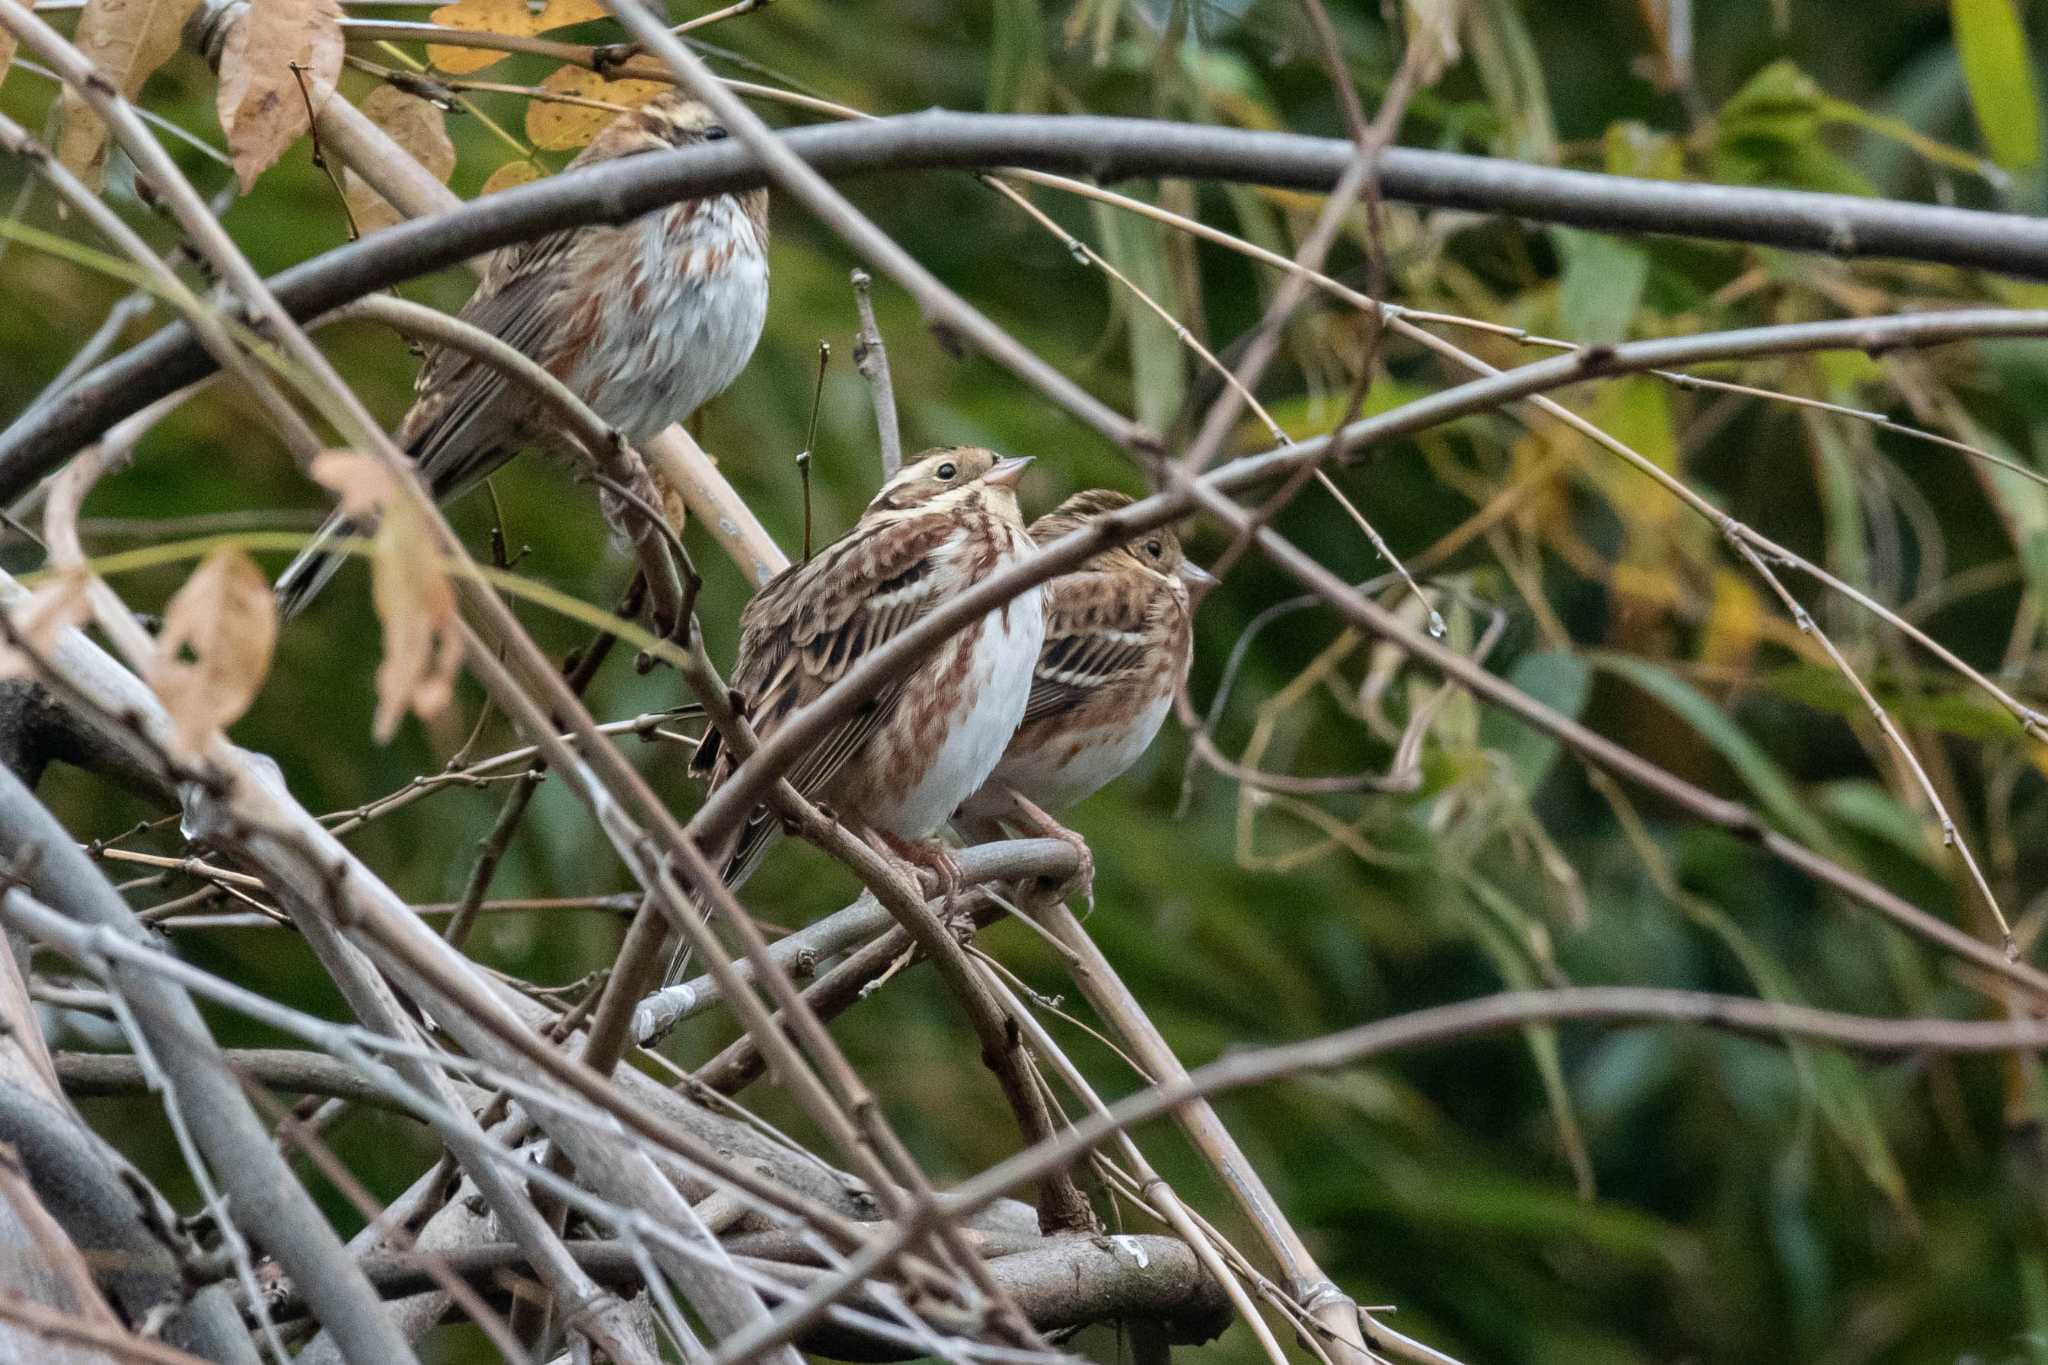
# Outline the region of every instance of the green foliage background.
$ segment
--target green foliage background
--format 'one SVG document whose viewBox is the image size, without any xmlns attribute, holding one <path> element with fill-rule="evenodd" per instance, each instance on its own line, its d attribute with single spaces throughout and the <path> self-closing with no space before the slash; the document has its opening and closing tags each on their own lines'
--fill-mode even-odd
<svg viewBox="0 0 2048 1365">
<path fill-rule="evenodd" d="M 2048 1278 L 2038 1074 L 1997 1060 L 1881 1063 L 1663 1029 L 1571 1030 L 1462 1046 L 1227 1099 L 1226 1117 L 1335 1277 L 1406 1330 L 1469 1362 L 1932 1362 L 2048 1360 Z M 1865 1012 L 1979 1014 L 1994 1008 L 1964 974 L 1730 839 L 1643 804 L 1625 813 L 1550 743 L 1453 698 L 1434 724 L 1415 791 L 1252 803 L 1214 772 L 1184 777 L 1176 726 L 1129 778 L 1073 814 L 1100 866 L 1092 930 L 1188 1062 L 1505 988 L 1565 982 L 1655 984 L 1772 995 Z M 1340 480 L 1398 551 L 1415 556 L 1509 488 L 1507 514 L 1442 562 L 1455 641 L 1468 649 L 1496 608 L 1507 622 L 1489 667 L 1978 933 L 1984 920 L 1839 679 L 1744 577 L 1716 533 L 1582 440 L 1489 418 L 1375 452 Z M 1724 0 L 1697 5 L 1693 88 L 1662 91 L 1645 2 L 1475 0 L 1461 58 L 1412 105 L 1403 142 L 1645 174 L 2043 208 L 2025 50 L 1976 54 L 1977 120 L 1945 6 L 1926 0 Z M 1292 0 L 834 3 L 782 0 L 705 35 L 749 72 L 881 113 L 930 107 L 1115 112 L 1342 133 L 1331 85 Z M 1568 400 L 1742 517 L 1910 614 L 2024 697 L 2036 696 L 2048 494 L 1942 451 L 1809 411 L 1628 380 Z M 1588 342 L 1982 299 L 2039 304 L 2039 289 L 1948 270 L 1863 265 L 1679 241 L 1623 240 L 1394 208 L 1389 235 L 1395 299 Z M 1215 386 L 1161 326 L 968 176 L 863 179 L 848 192 L 936 272 L 1105 398 L 1177 433 Z M 802 525 L 796 474 L 818 342 L 833 344 L 817 440 L 817 520 L 836 533 L 871 492 L 877 460 L 865 388 L 852 372 L 849 256 L 802 214 L 777 206 L 770 329 L 747 375 L 702 417 L 702 438 L 786 546 Z M 315 810 L 353 807 L 440 765 L 479 711 L 473 688 L 447 731 L 368 742 L 376 629 L 359 570 L 286 634 L 272 682 L 235 738 L 274 755 Z M 2038 761 L 2000 711 L 1842 602 L 1808 599 L 1917 739 L 2022 929 L 2038 922 L 2044 805 Z M 909 972 L 837 1028 L 927 1166 L 952 1180 L 1012 1151 L 1016 1137 L 960 1023 L 928 973 Z M 1270 769 L 1317 774 L 1385 770 L 1393 745 L 1357 712 L 1375 657 L 1311 610 L 1278 618 L 1248 652 L 1216 736 Z M 1720 376 L 1932 423 L 2034 465 L 2048 457 L 2042 346 L 2001 343 L 1879 363 L 1854 355 L 1724 369 Z M 1041 457 L 1032 506 L 1096 483 L 1140 490 L 1138 472 L 987 362 L 950 357 L 887 286 L 880 307 L 911 445 L 971 440 Z M 183 409 L 90 504 L 97 547 L 133 545 L 134 520 L 320 506 L 244 400 L 221 391 Z M 1036 199 L 1222 350 L 1254 322 L 1275 280 L 1229 253 L 1040 192 Z M 120 286 L 17 243 L 0 260 L 0 411 L 18 412 L 101 320 Z M 495 482 L 522 571 L 608 605 L 627 573 L 565 469 L 527 460 Z M 408 897 L 452 899 L 498 804 L 495 791 L 454 790 L 369 825 L 351 842 Z M 345 240 L 336 194 L 300 146 L 226 215 L 234 235 L 268 272 Z M 551 784 L 499 876 L 496 894 L 546 896 L 621 889 L 627 881 L 580 808 Z M 1333 421 L 1359 361 L 1359 319 L 1319 304 L 1304 313 L 1262 395 L 1291 432 Z M 622 925 L 593 913 L 490 918 L 471 946 L 489 964 L 552 985 L 608 965 Z M 289 934 L 248 931 L 182 935 L 192 959 L 305 1006 L 340 1008 Z M 1237 187 L 1125 186 L 1287 252 L 1317 203 Z M 1193 696 L 1206 706 L 1234 642 L 1290 585 L 1252 557 L 1202 611 Z M 435 1156 L 419 1129 L 356 1111 L 331 1136 L 376 1195 L 394 1195 Z M 786 846 L 747 890 L 763 917 L 797 925 L 849 898 L 850 880 L 807 850 Z M 390 336 L 358 327 L 326 337 L 347 376 L 395 422 L 416 364 Z M 1281 518 L 1281 529 L 1351 579 L 1384 570 L 1336 506 L 1310 494 Z M 191 1194 L 154 1106 L 94 1102 L 93 1118 L 181 1198 Z M 44 789 L 80 837 L 114 835 L 150 813 L 77 773 L 53 773 Z M 217 145 L 209 73 L 188 55 L 153 79 L 144 102 Z M 1331 3 L 1369 103 L 1399 58 L 1379 5 Z M 592 693 L 601 718 L 673 704 L 678 683 L 614 662 Z M 1211 1218 L 1244 1233 L 1174 1130 L 1145 1135 L 1155 1162 Z M 711 579 L 702 606 L 715 657 L 729 659 L 743 588 L 707 542 L 692 538 Z M 1375 408 L 1455 380 L 1448 367 L 1397 341 L 1371 391 Z M 458 192 L 471 195 L 510 151 L 474 117 L 455 116 Z M 1039 941 L 1006 925 L 987 941 L 1036 987 L 1073 998 Z M 0 175 L 18 220 L 76 233 L 6 165 Z M 42 127 L 50 86 L 17 68 L 0 105 Z M 1069 1028 L 1069 1044 L 1108 1091 L 1132 1084 L 1107 1051 Z M 681 808 L 696 799 L 673 748 L 639 751 Z M 1403 672 L 1380 700 L 1397 728 L 1432 689 Z M 1502 365 L 1542 353 L 1456 328 L 1444 333 Z M 453 272 L 402 292 L 452 310 L 469 285 Z M 669 1045 L 687 1063 L 727 1040 L 716 1020 Z M 1354 221 L 1332 270 L 1363 282 L 1362 230 Z M 123 583 L 152 605 L 180 581 L 178 566 Z M 580 632 L 530 610 L 534 632 L 559 652 Z M 489 80 L 538 82 L 548 63 L 512 57 Z M 448 1359 L 481 1359 L 481 1341 L 459 1330 L 437 1338 Z M 746 1098 L 803 1134 L 791 1107 L 764 1085 Z M 516 137 L 522 100 L 477 97 Z M 225 168 L 180 151 L 203 188 L 225 184 Z M 1241 1327 L 1204 1358 L 1253 1359 Z M 460 519 L 481 540 L 489 507 L 473 498 Z M 1126 1349 L 1105 1331 L 1082 1343 L 1106 1360 Z M 1198 560 L 1223 545 L 1194 526 Z"/>
</svg>

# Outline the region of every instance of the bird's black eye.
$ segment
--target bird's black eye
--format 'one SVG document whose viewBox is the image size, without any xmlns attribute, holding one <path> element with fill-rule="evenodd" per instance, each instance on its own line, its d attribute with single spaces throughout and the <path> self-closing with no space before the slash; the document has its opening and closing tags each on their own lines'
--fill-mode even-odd
<svg viewBox="0 0 2048 1365">
<path fill-rule="evenodd" d="M 722 126 L 714 124 L 707 127 L 704 131 L 703 136 L 706 141 L 714 141 L 723 140 L 728 137 L 728 130 Z"/>
<path fill-rule="evenodd" d="M 1147 542 L 1145 547 L 1148 554 L 1155 558 L 1163 557 L 1163 546 L 1161 541 L 1155 539 Z"/>
<path fill-rule="evenodd" d="M 955 478 L 958 472 L 955 464 L 948 462 L 940 465 L 935 472 L 937 477 L 943 481 L 950 481 Z"/>
</svg>

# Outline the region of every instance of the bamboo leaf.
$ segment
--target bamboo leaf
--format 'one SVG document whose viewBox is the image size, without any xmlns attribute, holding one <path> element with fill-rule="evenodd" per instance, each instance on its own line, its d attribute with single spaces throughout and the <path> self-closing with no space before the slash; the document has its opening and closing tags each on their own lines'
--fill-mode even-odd
<svg viewBox="0 0 2048 1365">
<path fill-rule="evenodd" d="M 1956 46 L 1975 118 L 1993 159 L 2004 169 L 2015 171 L 2033 167 L 2040 162 L 2040 112 L 2021 15 L 2014 0 L 1951 0 L 1950 9 Z"/>
<path fill-rule="evenodd" d="M 1638 658 L 1602 651 L 1587 655 L 1593 664 L 1619 676 L 1660 702 L 1699 734 L 1727 761 L 1769 814 L 1786 832 L 1824 853 L 1832 847 L 1832 839 L 1785 773 L 1733 719 L 1684 679 Z"/>
</svg>

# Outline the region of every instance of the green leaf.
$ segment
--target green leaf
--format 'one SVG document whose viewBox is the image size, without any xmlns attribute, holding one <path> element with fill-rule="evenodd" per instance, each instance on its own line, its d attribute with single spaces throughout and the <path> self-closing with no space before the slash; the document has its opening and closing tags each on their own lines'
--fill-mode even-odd
<svg viewBox="0 0 2048 1365">
<path fill-rule="evenodd" d="M 1788 60 L 1780 60 L 1761 71 L 1724 104 L 1715 121 L 1714 170 L 1717 179 L 1734 183 L 1766 183 L 1869 196 L 1876 190 L 1859 171 L 1823 146 L 1819 134 L 1831 118 L 1835 104 L 1813 79 Z"/>
<path fill-rule="evenodd" d="M 1551 233 L 1563 262 L 1559 306 L 1561 325 L 1567 337 L 1584 345 L 1611 344 L 1623 340 L 1640 306 L 1649 268 L 1649 254 L 1641 246 L 1612 235 L 1559 227 Z"/>
<path fill-rule="evenodd" d="M 1041 107 L 1049 78 L 1045 60 L 1046 38 L 1037 0 L 999 0 L 994 4 L 988 100 L 988 108 L 994 112 L 1032 112 Z"/>
<path fill-rule="evenodd" d="M 1504 712 L 1490 708 L 1483 713 L 1480 728 L 1480 745 L 1506 759 L 1524 793 L 1534 793 L 1556 760 L 1560 750 L 1559 742 Z M 1566 652 L 1543 652 L 1523 656 L 1509 673 L 1509 681 L 1522 691 L 1567 716 L 1576 718 L 1582 713 L 1590 687 L 1591 673 L 1584 661 Z"/>
<path fill-rule="evenodd" d="M 1644 660 L 1603 651 L 1587 656 L 1594 665 L 1620 676 L 1664 705 L 1690 726 L 1724 758 L 1761 803 L 1769 817 L 1790 834 L 1819 851 L 1828 852 L 1833 845 L 1827 831 L 1781 768 L 1723 711 L 1688 682 Z"/>
<path fill-rule="evenodd" d="M 1903 726 L 1937 730 L 1971 740 L 2011 742 L 2024 733 L 2014 716 L 1973 687 L 1927 691 L 1918 683 L 1902 681 L 1879 673 L 1864 677 L 1880 704 Z M 1775 695 L 1846 718 L 1860 720 L 1868 716 L 1868 707 L 1849 681 L 1830 664 L 1803 662 L 1772 669 L 1761 677 L 1761 685 Z"/>
<path fill-rule="evenodd" d="M 1154 431 L 1167 429 L 1181 409 L 1185 390 L 1184 351 L 1174 326 L 1124 286 L 1105 276 L 1104 283 L 1113 293 L 1112 305 L 1127 318 L 1135 410 L 1139 420 Z M 1098 205 L 1092 206 L 1102 257 L 1134 285 L 1178 318 L 1188 311 L 1169 264 L 1164 228 L 1151 220 Z"/>
<path fill-rule="evenodd" d="M 2040 163 L 2040 114 L 2022 20 L 2015 0 L 1950 0 L 1955 41 L 1975 117 L 1993 159 L 2007 170 L 2027 169 Z"/>
</svg>

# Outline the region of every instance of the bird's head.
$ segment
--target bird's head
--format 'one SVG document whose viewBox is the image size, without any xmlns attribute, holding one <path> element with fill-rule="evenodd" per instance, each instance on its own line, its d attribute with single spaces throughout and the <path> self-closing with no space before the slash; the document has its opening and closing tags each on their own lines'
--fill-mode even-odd
<svg viewBox="0 0 2048 1365">
<path fill-rule="evenodd" d="M 1029 465 L 1032 457 L 1005 457 L 981 447 L 955 447 L 930 450 L 905 465 L 882 488 L 869 506 L 869 513 L 920 512 L 977 506 L 1022 526 L 1014 487 Z"/>
<path fill-rule="evenodd" d="M 618 115 L 602 129 L 576 161 L 581 165 L 652 151 L 693 146 L 726 138 L 729 133 L 705 103 L 670 89 L 659 93 L 636 107 Z"/>
<path fill-rule="evenodd" d="M 1214 584 L 1214 577 L 1187 559 L 1178 536 L 1170 527 L 1158 527 L 1092 556 L 1086 567 L 1094 570 L 1133 569 L 1194 588 Z M 1134 499 L 1121 491 L 1094 489 L 1075 494 L 1029 527 L 1031 537 L 1040 545 L 1048 545 L 1102 516 L 1132 506 Z"/>
</svg>

